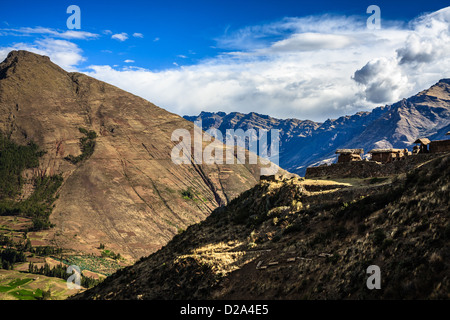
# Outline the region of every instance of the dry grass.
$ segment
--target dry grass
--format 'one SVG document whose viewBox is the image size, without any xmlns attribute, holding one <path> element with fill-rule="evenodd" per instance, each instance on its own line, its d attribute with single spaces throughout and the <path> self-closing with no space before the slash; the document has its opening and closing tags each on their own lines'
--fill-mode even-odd
<svg viewBox="0 0 450 320">
<path fill-rule="evenodd" d="M 183 255 L 178 257 L 174 262 L 188 258 L 193 258 L 202 264 L 207 264 L 216 275 L 224 276 L 238 269 L 249 262 L 254 260 L 257 256 L 257 251 L 238 250 L 238 248 L 242 248 L 245 242 L 231 241 L 227 243 L 222 242 L 210 244 L 194 249 L 191 254 Z"/>
</svg>

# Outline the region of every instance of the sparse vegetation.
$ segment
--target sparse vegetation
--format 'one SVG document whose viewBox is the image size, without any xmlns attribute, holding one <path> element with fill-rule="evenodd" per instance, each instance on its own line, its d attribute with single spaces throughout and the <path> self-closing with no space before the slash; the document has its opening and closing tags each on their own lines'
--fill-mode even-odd
<svg viewBox="0 0 450 320">
<path fill-rule="evenodd" d="M 52 268 L 46 262 L 43 266 L 39 267 L 30 262 L 28 266 L 28 272 L 30 273 L 44 275 L 50 277 L 55 277 L 60 278 L 66 280 L 73 274 L 71 273 L 67 273 L 67 268 L 61 264 L 57 265 Z M 90 288 L 96 285 L 102 281 L 88 277 L 81 274 L 80 281 L 80 285 L 85 288 Z"/>
<path fill-rule="evenodd" d="M 372 240 L 375 246 L 381 246 L 386 238 L 386 236 L 384 230 L 380 229 L 376 229 L 372 235 Z"/>
<path fill-rule="evenodd" d="M 89 131 L 83 128 L 79 128 L 80 132 L 86 136 L 81 138 L 80 139 L 80 144 L 81 154 L 75 157 L 76 156 L 70 155 L 66 156 L 65 159 L 73 164 L 76 164 L 85 160 L 89 158 L 94 152 L 96 143 L 96 139 L 97 135 L 95 131 Z"/>
<path fill-rule="evenodd" d="M 374 177 L 370 179 L 369 184 L 375 184 L 379 183 L 384 182 L 387 180 L 388 180 L 388 178 L 382 177 Z"/>
<path fill-rule="evenodd" d="M 53 208 L 52 205 L 56 198 L 54 195 L 62 183 L 63 179 L 61 175 L 56 175 L 50 176 L 44 175 L 33 177 L 34 192 L 26 199 L 22 200 L 16 200 L 16 196 L 20 193 L 24 180 L 22 173 L 24 169 L 37 167 L 39 164 L 39 158 L 45 153 L 39 150 L 38 146 L 31 142 L 26 146 L 20 146 L 0 134 L 0 215 L 4 215 L 29 217 L 33 219 L 33 226 L 31 230 L 40 230 L 52 227 L 49 217 Z"/>
<path fill-rule="evenodd" d="M 81 271 L 86 270 L 108 276 L 121 269 L 122 268 L 119 264 L 117 260 L 114 260 L 108 257 L 102 257 L 91 255 L 66 255 L 62 257 L 54 257 L 54 259 L 62 262 L 67 265 L 77 265 Z"/>
<path fill-rule="evenodd" d="M 117 254 L 110 250 L 109 250 L 106 249 L 101 252 L 101 256 L 105 258 L 110 258 L 116 260 L 120 260 L 121 258 L 121 257 L 120 253 L 117 253 Z"/>
<path fill-rule="evenodd" d="M 0 133 L 0 200 L 9 199 L 13 198 L 20 193 L 24 180 L 22 176 L 22 170 L 30 168 L 36 168 L 39 164 L 39 158 L 44 154 L 35 143 L 31 142 L 25 146 L 18 145 Z"/>
<path fill-rule="evenodd" d="M 186 189 L 181 191 L 182 198 L 188 200 L 193 200 L 195 196 L 195 194 L 191 187 L 189 187 Z"/>
</svg>

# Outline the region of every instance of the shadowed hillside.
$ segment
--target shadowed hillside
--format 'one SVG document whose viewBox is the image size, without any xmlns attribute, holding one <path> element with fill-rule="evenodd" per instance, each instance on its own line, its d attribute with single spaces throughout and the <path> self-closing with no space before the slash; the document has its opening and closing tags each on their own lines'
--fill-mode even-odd
<svg viewBox="0 0 450 320">
<path fill-rule="evenodd" d="M 190 227 L 157 252 L 118 272 L 96 287 L 74 297 L 76 299 L 449 299 L 450 285 L 450 241 L 449 185 L 450 179 L 450 155 L 443 154 L 430 161 L 423 163 L 408 173 L 383 179 L 319 180 L 286 179 L 282 181 L 263 181 L 223 207 L 215 210 L 205 221 Z M 381 290 L 369 290 L 366 285 L 367 269 L 371 265 L 378 265 L 381 271 Z"/>
</svg>

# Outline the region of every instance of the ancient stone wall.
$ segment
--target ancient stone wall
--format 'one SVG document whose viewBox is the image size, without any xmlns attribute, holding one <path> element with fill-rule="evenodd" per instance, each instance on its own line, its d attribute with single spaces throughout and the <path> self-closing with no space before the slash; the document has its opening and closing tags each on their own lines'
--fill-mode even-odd
<svg viewBox="0 0 450 320">
<path fill-rule="evenodd" d="M 450 152 L 450 140 L 437 140 L 435 141 L 431 141 L 430 146 L 429 152 L 431 153 Z"/>
<path fill-rule="evenodd" d="M 371 161 L 359 161 L 347 163 L 337 163 L 329 165 L 307 168 L 305 178 L 316 178 L 320 177 L 341 178 L 358 178 L 379 177 L 408 172 L 421 163 L 436 157 L 436 155 L 430 153 L 428 154 L 419 154 L 405 157 L 395 161 L 383 164 L 379 162 Z"/>
</svg>

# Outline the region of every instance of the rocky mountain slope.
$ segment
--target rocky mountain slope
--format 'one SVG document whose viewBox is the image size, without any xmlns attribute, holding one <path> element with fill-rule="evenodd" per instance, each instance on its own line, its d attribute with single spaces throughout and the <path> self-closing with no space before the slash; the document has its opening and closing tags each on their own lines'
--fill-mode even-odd
<svg viewBox="0 0 450 320">
<path fill-rule="evenodd" d="M 25 144 L 33 141 L 46 152 L 40 160 L 39 168 L 27 171 L 26 176 L 62 174 L 63 180 L 50 220 L 56 225 L 49 233 L 47 241 L 60 247 L 88 253 L 101 244 L 129 259 L 137 259 L 158 249 L 169 241 L 177 232 L 205 218 L 217 207 L 225 204 L 244 191 L 256 184 L 260 174 L 259 165 L 216 165 L 194 164 L 176 165 L 171 160 L 171 152 L 176 142 L 171 141 L 171 134 L 176 129 L 186 129 L 193 135 L 193 125 L 183 118 L 168 112 L 143 99 L 108 84 L 79 73 L 69 73 L 52 63 L 49 58 L 24 51 L 12 51 L 0 65 L 0 133 L 18 143 Z"/>
<path fill-rule="evenodd" d="M 350 116 L 344 116 L 337 119 L 330 119 L 322 123 L 318 123 L 308 120 L 288 119 L 282 120 L 254 113 L 247 114 L 235 113 L 226 114 L 222 112 L 216 113 L 203 112 L 198 116 L 183 116 L 188 120 L 193 121 L 201 119 L 205 130 L 214 127 L 223 130 L 240 128 L 244 130 L 252 128 L 280 129 L 280 166 L 289 171 L 304 175 L 306 168 L 324 161 L 334 161 L 336 157 L 334 153 L 339 148 L 362 148 L 367 152 L 374 148 L 410 148 L 416 139 L 422 137 L 429 137 L 436 140 L 443 139 L 450 126 L 450 79 L 443 79 L 436 84 L 412 97 L 387 106 L 376 108 L 370 112 L 360 112 Z"/>
<path fill-rule="evenodd" d="M 190 227 L 157 252 L 115 273 L 99 285 L 72 298 L 75 299 L 430 299 L 450 299 L 450 215 L 449 210 L 450 154 L 442 154 L 405 174 L 384 179 L 356 179 L 344 181 L 288 179 L 281 181 L 263 181 L 223 207 L 217 209 L 204 221 Z M 381 289 L 367 289 L 367 267 L 377 264 L 381 273 Z"/>
</svg>

